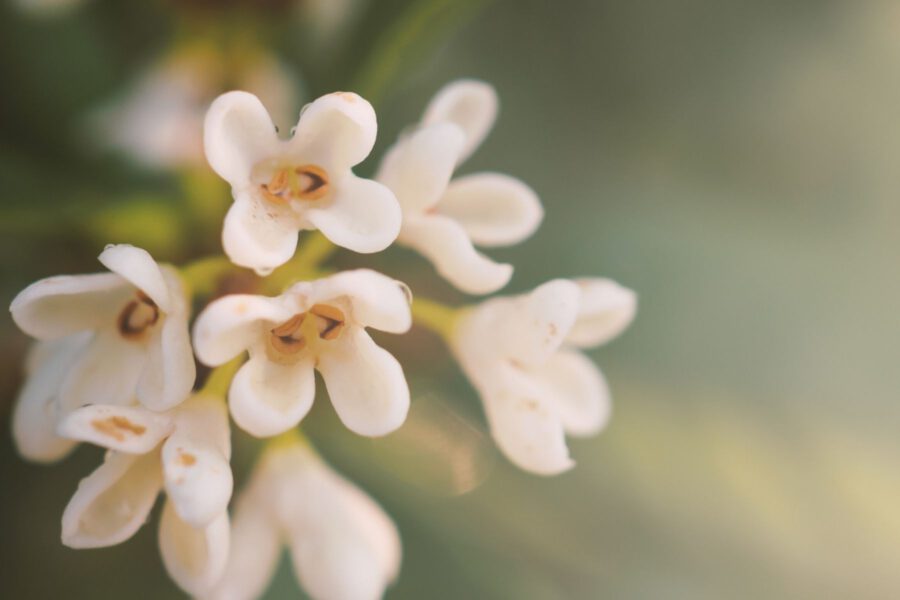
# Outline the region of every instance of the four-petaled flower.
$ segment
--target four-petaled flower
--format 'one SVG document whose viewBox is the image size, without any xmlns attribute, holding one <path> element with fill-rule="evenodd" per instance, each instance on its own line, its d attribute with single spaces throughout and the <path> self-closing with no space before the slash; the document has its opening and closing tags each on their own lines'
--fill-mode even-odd
<svg viewBox="0 0 900 600">
<path fill-rule="evenodd" d="M 272 298 L 254 295 L 230 295 L 214 301 L 198 317 L 194 330 L 195 351 L 200 360 L 210 366 L 222 365 L 248 349 L 250 357 L 235 376 L 229 391 L 230 411 L 237 424 L 253 435 L 262 437 L 275 435 L 295 426 L 311 408 L 315 391 L 314 369 L 320 372 L 338 416 L 348 428 L 361 435 L 378 436 L 392 432 L 404 422 L 409 406 L 409 392 L 401 366 L 393 356 L 375 343 L 364 328 L 368 327 L 392 333 L 404 333 L 411 325 L 408 291 L 403 284 L 371 270 L 347 271 L 315 281 L 297 283 L 281 296 Z"/>
<path fill-rule="evenodd" d="M 553 280 L 522 296 L 492 298 L 467 311 L 455 326 L 452 343 L 454 351 L 464 371 L 481 396 L 494 440 L 510 460 L 523 469 L 545 475 L 561 473 L 573 465 L 565 441 L 565 434 L 584 436 L 594 434 L 606 424 L 610 410 L 609 390 L 601 372 L 585 355 L 571 347 L 590 348 L 611 340 L 628 326 L 636 312 L 636 295 L 608 279 L 582 279 L 577 281 Z"/>
<path fill-rule="evenodd" d="M 385 589 L 397 576 L 401 560 L 401 545 L 395 524 L 369 496 L 332 470 L 308 446 L 288 440 L 267 449 L 235 506 L 231 542 L 231 553 L 225 575 L 212 592 L 204 597 L 213 600 L 247 600 L 261 596 L 275 572 L 282 545 L 288 544 L 296 576 L 312 599 L 373 600 L 382 597 Z"/>
<path fill-rule="evenodd" d="M 493 88 L 485 83 L 462 79 L 441 89 L 429 104 L 418 130 L 400 139 L 386 155 L 376 177 L 395 193 L 403 211 L 403 222 L 398 242 L 415 249 L 430 260 L 440 274 L 460 290 L 473 294 L 483 294 L 499 290 L 509 281 L 513 269 L 511 265 L 497 263 L 477 251 L 472 244 L 489 247 L 515 244 L 531 236 L 543 218 L 543 209 L 535 193 L 518 179 L 496 173 L 477 173 L 450 180 L 456 167 L 476 149 L 491 128 L 497 112 L 497 100 Z"/>
<path fill-rule="evenodd" d="M 62 541 L 72 548 L 93 548 L 114 545 L 129 539 L 146 520 L 160 490 L 164 488 L 168 499 L 160 521 L 159 542 L 162 558 L 168 572 L 183 589 L 195 595 L 205 592 L 221 577 L 227 561 L 230 529 L 227 508 L 233 485 L 229 462 L 231 450 L 227 411 L 223 399 L 207 393 L 198 393 L 170 411 L 159 413 L 136 406 L 91 405 L 76 409 L 59 422 L 60 435 L 76 440 L 93 443 L 109 449 L 103 464 L 83 480 L 64 511 Z"/>
<path fill-rule="evenodd" d="M 207 159 L 214 170 L 232 186 L 234 202 L 226 217 L 222 237 L 224 248 L 232 262 L 263 274 L 288 261 L 296 249 L 298 231 L 305 229 L 319 229 L 331 242 L 362 254 L 384 250 L 395 240 L 400 230 L 401 212 L 394 194 L 382 184 L 355 176 L 350 169 L 367 157 L 374 144 L 377 128 L 375 112 L 366 100 L 353 93 L 337 92 L 321 97 L 304 108 L 290 140 L 280 140 L 269 114 L 255 95 L 235 91 L 220 96 L 211 105 L 204 124 L 204 143 Z"/>
<path fill-rule="evenodd" d="M 10 307 L 13 319 L 22 330 L 40 340 L 57 340 L 83 332 L 91 332 L 89 342 L 74 352 L 64 350 L 59 359 L 64 363 L 53 369 L 36 368 L 30 377 L 42 379 L 44 401 L 58 394 L 58 404 L 66 410 L 87 404 L 128 404 L 136 396 L 140 403 L 153 410 L 166 410 L 181 402 L 190 393 L 195 377 L 195 368 L 187 326 L 188 306 L 179 276 L 172 267 L 157 264 L 145 250 L 128 245 L 111 245 L 100 254 L 99 259 L 112 273 L 49 277 L 30 285 L 15 298 Z"/>
</svg>

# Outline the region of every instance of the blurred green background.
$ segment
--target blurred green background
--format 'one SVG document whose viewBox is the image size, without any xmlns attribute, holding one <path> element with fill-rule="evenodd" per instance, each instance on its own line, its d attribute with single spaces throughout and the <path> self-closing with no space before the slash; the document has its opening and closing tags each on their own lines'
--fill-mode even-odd
<svg viewBox="0 0 900 600">
<path fill-rule="evenodd" d="M 402 530 L 405 562 L 389 598 L 895 598 L 900 596 L 900 370 L 897 260 L 900 255 L 900 5 L 896 1 L 598 0 L 593 2 L 348 0 L 348 17 L 322 15 L 308 2 L 122 2 L 89 0 L 61 14 L 39 15 L 22 0 L 0 7 L 0 295 L 5 305 L 29 282 L 51 274 L 99 271 L 95 258 L 106 242 L 131 241 L 177 263 L 218 250 L 218 230 L 228 193 L 202 169 L 150 169 L 103 145 L 90 115 L 123 93 L 173 49 L 207 41 L 213 52 L 272 51 L 294 77 L 292 114 L 318 93 L 347 88 L 372 98 L 380 118 L 379 146 L 358 172 L 371 173 L 385 146 L 420 115 L 430 95 L 451 78 L 477 77 L 495 84 L 503 106 L 494 132 L 461 172 L 489 169 L 517 175 L 539 192 L 548 215 L 537 235 L 518 247 L 490 253 L 518 267 L 509 291 L 525 290 L 553 277 L 597 274 L 612 277 L 640 293 L 639 319 L 622 338 L 592 354 L 606 373 L 614 393 L 614 415 L 608 430 L 591 440 L 570 440 L 577 468 L 557 478 L 540 478 L 516 471 L 486 438 L 479 402 L 437 339 L 422 329 L 402 338 L 379 338 L 405 362 L 415 402 L 408 425 L 385 440 L 360 439 L 342 428 L 323 397 L 303 426 L 328 459 L 380 501 Z M 85 447 L 57 466 L 36 466 L 20 461 L 6 433 L 0 444 L 0 595 L 6 598 L 161 598 L 181 595 L 164 574 L 156 545 L 155 520 L 119 548 L 74 552 L 59 543 L 60 516 L 76 485 L 100 461 L 100 451 Z M 341 255 L 336 264 L 374 266 L 408 282 L 418 294 L 454 301 L 461 299 L 414 254 L 394 249 L 372 258 Z M 6 432 L 27 341 L 7 317 L 0 322 L 0 419 Z M 298 590 L 285 560 L 267 597 L 292 597 Z M 252 463 L 253 443 L 234 433 L 238 479 Z M 237 86 L 236 60 L 225 66 L 216 86 Z"/>
</svg>

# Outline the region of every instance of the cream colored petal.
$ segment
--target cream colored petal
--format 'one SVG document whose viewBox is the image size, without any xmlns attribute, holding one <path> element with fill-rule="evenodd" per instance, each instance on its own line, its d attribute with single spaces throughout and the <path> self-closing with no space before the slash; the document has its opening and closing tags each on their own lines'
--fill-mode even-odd
<svg viewBox="0 0 900 600">
<path fill-rule="evenodd" d="M 288 305 L 276 298 L 245 294 L 237 294 L 222 297 L 210 303 L 196 319 L 193 332 L 194 349 L 200 361 L 209 366 L 217 366 L 229 361 L 259 341 L 272 327 L 291 318 L 295 314 Z"/>
<path fill-rule="evenodd" d="M 484 82 L 468 79 L 462 79 L 450 83 L 437 92 L 427 107 L 422 120 L 424 126 L 442 122 L 454 123 L 465 131 L 466 139 L 458 163 L 463 162 L 479 146 L 490 130 L 496 118 L 498 107 L 497 95 L 492 86 Z"/>
<path fill-rule="evenodd" d="M 225 572 L 229 553 L 230 537 L 229 521 L 227 512 L 221 512 L 208 526 L 196 528 L 181 519 L 176 511 L 172 502 L 166 502 L 161 518 L 159 532 L 159 546 L 164 565 L 171 578 L 186 592 L 194 596 L 200 596 L 209 592 Z"/>
<path fill-rule="evenodd" d="M 370 103 L 355 93 L 345 92 L 337 92 L 320 97 L 302 110 L 293 137 L 287 142 L 288 152 L 299 160 L 322 166 L 329 170 L 342 170 L 362 162 L 371 152 L 377 133 L 377 121 L 375 112 Z"/>
<path fill-rule="evenodd" d="M 269 360 L 263 349 L 252 355 L 249 361 L 240 368 L 233 381 L 229 393 L 229 405 L 232 416 L 239 427 L 257 437 L 267 437 L 279 434 L 296 426 L 311 408 L 315 394 L 315 382 L 312 357 L 303 357 L 298 363 L 282 365 Z"/>
<path fill-rule="evenodd" d="M 581 299 L 578 317 L 566 340 L 567 342 L 580 347 L 593 347 L 606 343 L 616 337 L 630 325 L 636 313 L 637 305 L 637 298 L 635 293 L 611 280 L 600 278 L 585 278 L 576 280 L 581 290 Z"/>
<path fill-rule="evenodd" d="M 506 246 L 518 243 L 533 235 L 543 218 L 543 209 L 535 192 L 518 179 L 496 173 L 477 173 L 452 180 L 438 205 L 438 212 L 459 222 L 474 243 L 481 246 Z"/>
<path fill-rule="evenodd" d="M 395 194 L 404 214 L 421 214 L 437 204 L 446 191 L 461 151 L 465 138 L 463 131 L 457 126 L 451 123 L 437 123 L 428 127 L 424 127 L 406 137 L 401 138 L 388 152 L 381 163 L 376 179 L 385 185 Z"/>
<path fill-rule="evenodd" d="M 169 286 L 173 302 L 171 312 L 165 316 L 161 326 L 148 346 L 147 361 L 138 383 L 137 397 L 143 405 L 154 410 L 167 410 L 183 402 L 188 396 L 195 382 L 196 371 L 188 326 L 189 311 L 180 278 L 173 269 L 164 267 L 163 271 Z"/>
<path fill-rule="evenodd" d="M 134 399 L 139 379 L 147 360 L 147 350 L 143 344 L 123 339 L 115 330 L 102 330 L 96 334 L 77 361 L 72 365 L 61 386 L 60 399 L 63 404 L 73 408 L 89 404 L 114 405 L 130 405 Z"/>
<path fill-rule="evenodd" d="M 409 390 L 401 365 L 390 353 L 379 347 L 363 329 L 356 327 L 347 327 L 338 339 L 329 343 L 329 347 L 319 357 L 317 368 L 323 377 L 332 403 L 342 422 L 355 433 L 368 436 L 381 436 L 396 430 L 405 421 L 409 406 Z"/>
<path fill-rule="evenodd" d="M 26 361 L 27 366 L 26 381 L 17 399 L 12 415 L 12 433 L 16 448 L 24 459 L 39 462 L 54 462 L 68 455 L 76 443 L 57 435 L 57 421 L 67 412 L 60 406 L 58 398 L 61 384 L 68 370 L 83 350 L 89 339 L 89 334 L 77 334 L 49 342 L 37 342 L 32 348 Z"/>
<path fill-rule="evenodd" d="M 225 218 L 222 236 L 223 247 L 229 259 L 237 265 L 252 269 L 262 276 L 269 274 L 273 269 L 285 263 L 293 256 L 296 249 L 301 220 L 288 206 L 282 206 L 263 200 L 253 191 L 249 189 L 235 193 L 235 200 Z"/>
<path fill-rule="evenodd" d="M 343 271 L 331 276 L 310 282 L 301 282 L 292 286 L 289 292 L 302 298 L 306 309 L 318 303 L 333 304 L 340 308 L 349 307 L 349 319 L 355 324 L 392 333 L 405 333 L 411 326 L 411 316 L 408 289 L 403 283 L 370 269 L 359 269 L 350 271 Z"/>
<path fill-rule="evenodd" d="M 462 227 L 450 218 L 438 214 L 424 217 L 408 218 L 404 223 L 400 238 L 400 242 L 418 251 L 434 265 L 439 274 L 460 290 L 470 294 L 487 294 L 498 290 L 507 284 L 512 275 L 513 267 L 508 264 L 497 263 L 475 250 L 470 239 Z"/>
<path fill-rule="evenodd" d="M 337 245 L 359 253 L 374 253 L 385 249 L 395 241 L 400 231 L 402 215 L 397 199 L 387 187 L 375 181 L 358 177 L 349 172 L 335 182 L 330 200 L 321 206 L 304 207 L 304 217 L 318 229 L 332 242 Z"/>
<path fill-rule="evenodd" d="M 88 405 L 76 409 L 61 419 L 58 428 L 59 434 L 69 439 L 90 443 L 120 452 L 131 454 L 144 454 L 152 451 L 173 429 L 173 421 L 170 414 L 158 413 L 140 407 L 128 406 Z"/>
<path fill-rule="evenodd" d="M 224 179 L 234 186 L 242 186 L 249 182 L 253 167 L 259 162 L 272 157 L 278 152 L 279 143 L 275 127 L 266 109 L 257 97 L 252 94 L 241 91 L 233 91 L 221 95 L 211 105 L 206 115 L 204 125 L 204 150 L 210 166 Z"/>
<path fill-rule="evenodd" d="M 608 385 L 602 373 L 590 359 L 577 350 L 560 350 L 549 359 L 546 364 L 533 370 L 534 376 L 539 379 L 556 405 L 557 411 L 567 435 L 588 436 L 597 433 L 607 424 L 611 411 L 611 400 Z"/>
<path fill-rule="evenodd" d="M 224 574 L 209 593 L 201 596 L 208 600 L 250 600 L 261 597 L 275 573 L 281 550 L 280 533 L 265 504 L 266 499 L 259 493 L 266 490 L 247 489 L 237 499 L 232 519 L 229 557 Z"/>
<path fill-rule="evenodd" d="M 169 293 L 169 287 L 159 266 L 146 250 L 128 244 L 108 245 L 98 258 L 101 263 L 111 271 L 117 274 L 145 293 L 159 308 L 162 312 L 167 313 L 172 310 L 172 300 Z"/>
<path fill-rule="evenodd" d="M 580 294 L 578 286 L 569 280 L 557 279 L 538 286 L 530 293 L 514 298 L 509 308 L 500 315 L 493 327 L 489 327 L 485 334 L 490 336 L 499 344 L 501 355 L 525 365 L 541 365 L 558 350 L 575 322 L 578 310 Z"/>
<path fill-rule="evenodd" d="M 62 519 L 62 543 L 73 548 L 94 548 L 114 545 L 129 539 L 145 522 L 159 492 L 162 483 L 158 457 L 155 453 L 132 455 L 109 452 L 101 466 L 79 483 L 77 490 L 65 509 Z"/>
<path fill-rule="evenodd" d="M 280 477 L 283 481 L 279 488 L 277 513 L 288 538 L 294 569 L 304 589 L 313 599 L 363 600 L 380 598 L 399 571 L 401 556 L 400 540 L 396 527 L 380 506 L 361 490 L 329 468 L 308 448 L 297 445 L 281 451 Z"/>
<path fill-rule="evenodd" d="M 227 410 L 223 399 L 207 394 L 200 394 L 192 397 L 174 411 L 175 429 L 163 445 L 161 454 L 165 484 L 167 494 L 180 519 L 195 527 L 205 527 L 226 510 L 233 490 L 233 480 L 229 461 L 231 452 L 230 433 Z"/>
<path fill-rule="evenodd" d="M 569 455 L 565 440 L 564 428 L 556 403 L 544 388 L 524 371 L 507 363 L 488 366 L 496 372 L 495 379 L 490 386 L 481 386 L 480 391 L 493 438 L 506 457 L 520 468 L 539 475 L 555 475 L 570 469 L 574 464 Z"/>
<path fill-rule="evenodd" d="M 113 273 L 51 277 L 35 282 L 17 295 L 10 306 L 12 318 L 22 331 L 38 339 L 56 339 L 79 332 L 114 324 L 119 312 L 133 292 L 131 288 L 123 278 Z"/>
</svg>

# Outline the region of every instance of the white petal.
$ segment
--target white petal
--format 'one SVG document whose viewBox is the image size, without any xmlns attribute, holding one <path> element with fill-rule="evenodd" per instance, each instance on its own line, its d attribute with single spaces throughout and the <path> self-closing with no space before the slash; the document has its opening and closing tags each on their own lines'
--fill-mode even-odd
<svg viewBox="0 0 900 600">
<path fill-rule="evenodd" d="M 99 261 L 111 271 L 119 275 L 144 292 L 159 308 L 162 312 L 167 313 L 172 310 L 172 301 L 169 295 L 169 287 L 159 266 L 147 251 L 127 244 L 108 245 L 98 257 Z"/>
<path fill-rule="evenodd" d="M 432 262 L 439 273 L 458 289 L 471 294 L 486 294 L 496 291 L 506 285 L 512 275 L 513 267 L 508 264 L 497 263 L 476 251 L 466 233 L 461 226 L 450 218 L 439 215 L 433 215 L 425 217 L 409 218 L 404 222 L 400 242 L 415 249 Z"/>
<path fill-rule="evenodd" d="M 607 423 L 611 412 L 611 402 L 609 389 L 605 379 L 600 371 L 590 359 L 577 351 L 569 350 L 561 350 L 551 357 L 545 365 L 535 369 L 533 373 L 546 388 L 556 407 L 566 433 L 578 436 L 586 436 L 594 434 L 601 430 Z"/>
<path fill-rule="evenodd" d="M 163 272 L 168 283 L 172 300 L 172 309 L 165 317 L 159 330 L 148 346 L 147 361 L 138 383 L 137 394 L 138 398 L 143 405 L 154 410 L 167 410 L 182 402 L 188 397 L 196 378 L 196 371 L 188 328 L 189 311 L 180 278 L 171 268 L 164 267 Z"/>
<path fill-rule="evenodd" d="M 611 280 L 599 278 L 587 278 L 576 280 L 581 290 L 581 301 L 578 318 L 565 341 L 580 347 L 591 347 L 603 344 L 618 336 L 631 322 L 635 316 L 637 305 L 636 294 L 631 290 L 623 287 Z"/>
<path fill-rule="evenodd" d="M 113 273 L 51 277 L 35 282 L 17 295 L 10 306 L 13 320 L 26 333 L 39 339 L 55 339 L 86 330 L 95 329 L 101 326 L 114 323 L 119 311 L 133 292 L 124 279 Z"/>
<path fill-rule="evenodd" d="M 267 437 L 279 434 L 296 426 L 311 408 L 315 394 L 315 382 L 312 357 L 304 357 L 297 364 L 281 365 L 269 360 L 263 349 L 251 356 L 250 360 L 240 368 L 233 381 L 229 393 L 229 405 L 233 419 L 242 429 L 257 437 Z"/>
<path fill-rule="evenodd" d="M 240 294 L 224 296 L 210 303 L 197 318 L 193 333 L 194 349 L 200 361 L 209 366 L 221 365 L 235 357 L 259 340 L 266 332 L 270 328 L 291 318 L 295 314 L 286 304 L 278 299 L 255 295 Z"/>
<path fill-rule="evenodd" d="M 399 570 L 401 555 L 400 539 L 394 523 L 369 496 L 330 469 L 307 448 L 294 446 L 282 451 L 282 477 L 286 479 L 277 498 L 279 518 L 287 532 L 294 569 L 304 588 L 311 597 L 317 599 L 372 600 L 382 597 L 386 587 L 396 576 Z"/>
<path fill-rule="evenodd" d="M 173 421 L 169 415 L 157 413 L 140 407 L 99 405 L 89 405 L 76 409 L 62 419 L 59 424 L 59 434 L 67 438 L 90 443 L 121 452 L 132 454 L 144 454 L 151 451 L 172 431 Z"/>
<path fill-rule="evenodd" d="M 324 380 L 333 405 L 343 423 L 354 432 L 368 436 L 380 436 L 394 431 L 405 421 L 409 406 L 409 389 L 399 362 L 387 351 L 379 347 L 363 329 L 356 327 L 346 327 L 338 339 L 333 341 L 326 352 L 321 353 L 317 367 Z"/>
<path fill-rule="evenodd" d="M 441 89 L 429 103 L 422 120 L 422 126 L 440 122 L 448 122 L 456 124 L 466 132 L 466 140 L 458 162 L 463 162 L 481 143 L 493 125 L 497 115 L 498 103 L 496 92 L 489 84 L 475 80 L 462 79 L 452 82 Z"/>
<path fill-rule="evenodd" d="M 381 164 L 376 179 L 387 186 L 395 194 L 404 214 L 421 214 L 433 206 L 439 201 L 446 190 L 460 154 L 465 137 L 461 129 L 452 123 L 438 123 L 428 127 L 424 127 L 400 140 L 388 151 Z"/>
<path fill-rule="evenodd" d="M 349 307 L 350 312 L 349 317 L 352 322 L 364 327 L 370 327 L 392 333 L 403 333 L 409 330 L 412 321 L 407 289 L 404 284 L 380 273 L 367 269 L 358 269 L 350 271 L 343 271 L 331 276 L 310 282 L 301 282 L 292 286 L 289 293 L 302 296 L 305 310 L 317 303 L 331 303 Z"/>
<path fill-rule="evenodd" d="M 131 537 L 146 520 L 161 487 L 161 476 L 157 454 L 133 455 L 109 452 L 101 466 L 80 482 L 76 492 L 66 507 L 62 519 L 62 540 L 65 545 L 74 548 L 91 548 L 115 545 Z"/>
<path fill-rule="evenodd" d="M 210 166 L 224 179 L 233 185 L 241 186 L 249 181 L 251 171 L 256 163 L 274 155 L 278 147 L 278 139 L 274 124 L 265 108 L 257 97 L 250 93 L 239 91 L 233 91 L 221 95 L 211 105 L 206 115 L 204 125 L 204 150 Z"/>
<path fill-rule="evenodd" d="M 180 518 L 192 526 L 201 527 L 208 525 L 226 510 L 234 486 L 229 462 L 230 456 L 230 434 L 227 411 L 223 399 L 209 395 L 196 395 L 175 410 L 175 431 L 164 444 L 162 450 L 162 460 L 166 491 Z"/>
<path fill-rule="evenodd" d="M 541 475 L 553 475 L 566 471 L 574 465 L 568 454 L 563 425 L 553 398 L 549 397 L 545 389 L 525 373 L 506 363 L 500 363 L 493 367 L 499 372 L 496 384 L 480 389 L 492 435 L 499 447 L 508 458 L 520 468 Z"/>
<path fill-rule="evenodd" d="M 306 209 L 304 214 L 308 221 L 314 225 L 332 242 L 337 245 L 359 253 L 370 253 L 382 251 L 395 241 L 400 231 L 402 215 L 397 199 L 387 187 L 375 181 L 358 177 L 349 172 L 335 183 L 330 200 L 321 207 L 315 206 Z"/>
<path fill-rule="evenodd" d="M 159 537 L 160 552 L 167 572 L 182 589 L 193 596 L 198 596 L 208 592 L 223 575 L 228 561 L 230 531 L 227 512 L 222 512 L 208 526 L 197 528 L 180 519 L 171 502 L 166 502 L 160 522 Z"/>
<path fill-rule="evenodd" d="M 296 249 L 301 220 L 288 206 L 282 206 L 260 199 L 255 192 L 242 191 L 235 194 L 235 200 L 225 218 L 222 236 L 223 247 L 230 260 L 240 266 L 253 269 L 261 276 L 268 274 L 276 267 L 285 263 L 293 256 Z"/>
<path fill-rule="evenodd" d="M 233 513 L 229 556 L 224 575 L 216 584 L 212 591 L 204 597 L 210 600 L 248 600 L 259 598 L 267 587 L 276 570 L 281 549 L 280 533 L 264 506 L 264 499 L 253 489 L 248 488 L 238 499 Z"/>
<path fill-rule="evenodd" d="M 342 170 L 362 162 L 370 153 L 374 144 L 377 132 L 377 122 L 375 112 L 370 103 L 355 93 L 343 92 L 336 92 L 321 97 L 305 107 L 301 113 L 293 138 L 287 142 L 291 154 L 301 160 L 323 166 L 328 170 Z"/>
<path fill-rule="evenodd" d="M 500 343 L 505 356 L 525 365 L 541 365 L 560 347 L 574 323 L 578 312 L 580 292 L 578 286 L 569 280 L 557 279 L 538 286 L 531 293 L 515 298 L 513 305 L 500 316 L 497 323 L 487 333 Z"/>
<path fill-rule="evenodd" d="M 460 223 L 475 244 L 483 246 L 505 246 L 517 243 L 531 236 L 539 225 L 543 217 L 543 207 L 534 191 L 518 179 L 495 173 L 478 173 L 456 179 L 450 183 L 438 206 L 438 211 Z"/>
<path fill-rule="evenodd" d="M 147 358 L 147 351 L 143 344 L 123 339 L 115 330 L 102 330 L 96 334 L 80 357 L 72 366 L 62 384 L 60 395 L 62 403 L 73 408 L 87 404 L 120 405 L 130 404 L 134 400 L 136 388 Z"/>
<path fill-rule="evenodd" d="M 84 334 L 76 334 L 57 341 L 36 343 L 32 348 L 26 362 L 28 366 L 25 383 L 18 397 L 12 416 L 12 431 L 17 450 L 25 459 L 40 462 L 53 462 L 66 456 L 74 447 L 75 443 L 57 435 L 57 421 L 66 412 L 59 404 L 58 397 L 62 381 L 71 365 L 83 349 L 89 338 Z"/>
</svg>

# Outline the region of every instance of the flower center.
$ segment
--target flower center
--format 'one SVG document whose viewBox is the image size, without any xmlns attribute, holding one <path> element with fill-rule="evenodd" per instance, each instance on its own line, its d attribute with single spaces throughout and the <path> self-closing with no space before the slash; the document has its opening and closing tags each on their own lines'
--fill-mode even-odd
<svg viewBox="0 0 900 600">
<path fill-rule="evenodd" d="M 332 306 L 323 304 L 316 304 L 306 312 L 300 313 L 274 328 L 270 332 L 268 348 L 272 351 L 268 355 L 277 362 L 281 362 L 286 358 L 292 357 L 311 345 L 315 345 L 319 339 L 329 341 L 338 338 L 345 324 L 345 318 L 342 311 Z"/>
<path fill-rule="evenodd" d="M 260 188 L 266 199 L 276 204 L 287 204 L 291 199 L 310 201 L 321 199 L 327 194 L 330 188 L 328 176 L 324 169 L 315 165 L 305 165 L 300 167 L 278 169 L 272 175 L 268 183 L 261 184 Z"/>
<path fill-rule="evenodd" d="M 123 309 L 118 318 L 118 328 L 121 335 L 126 339 L 135 340 L 142 338 L 147 330 L 157 323 L 159 319 L 159 309 L 155 302 L 144 293 L 138 289 L 135 299 L 131 300 Z"/>
</svg>

